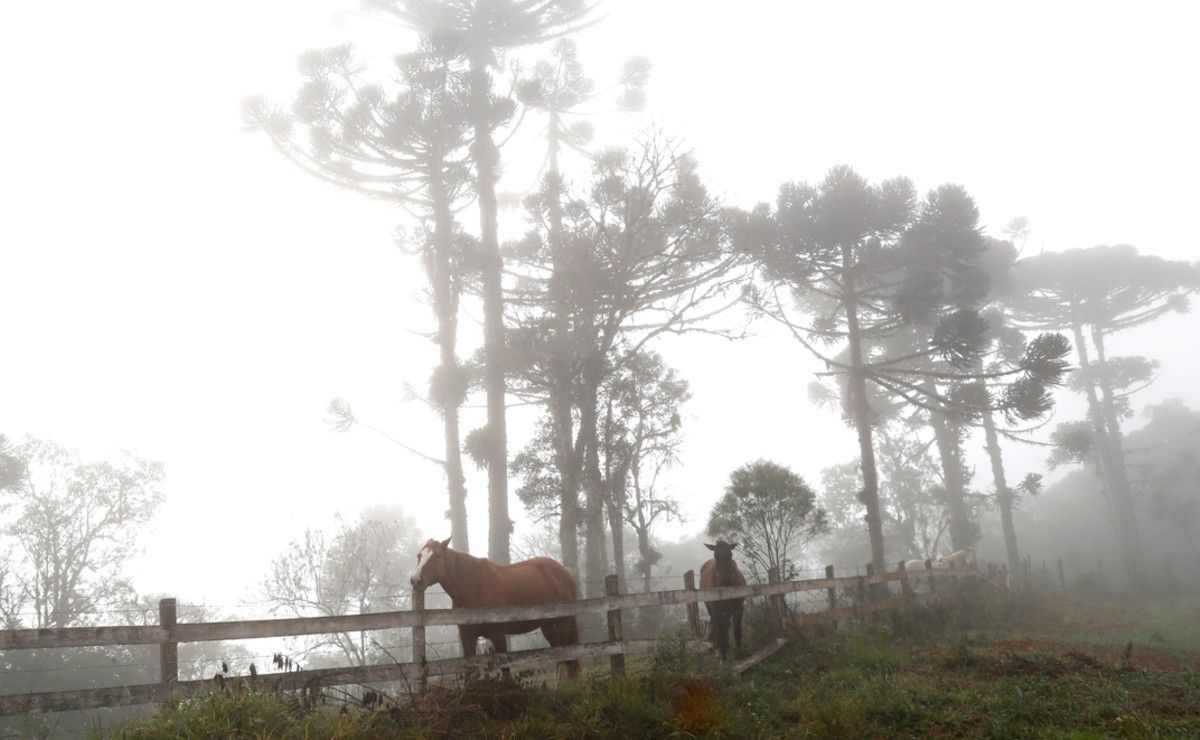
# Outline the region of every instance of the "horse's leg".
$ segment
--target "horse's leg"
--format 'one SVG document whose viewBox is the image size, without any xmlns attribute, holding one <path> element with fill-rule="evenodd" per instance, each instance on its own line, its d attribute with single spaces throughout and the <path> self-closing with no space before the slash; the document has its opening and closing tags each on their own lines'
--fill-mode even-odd
<svg viewBox="0 0 1200 740">
<path fill-rule="evenodd" d="M 578 645 L 578 635 L 576 617 L 569 616 L 546 621 L 542 624 L 541 630 L 545 638 L 552 648 Z M 562 678 L 564 667 L 567 678 L 574 678 L 578 676 L 580 667 L 579 659 L 559 662 L 559 678 Z"/>
<path fill-rule="evenodd" d="M 728 647 L 729 614 L 723 609 L 719 609 L 713 616 L 713 621 L 716 646 L 722 661 L 727 657 Z"/>
<path fill-rule="evenodd" d="M 464 657 L 474 657 L 476 652 L 478 633 L 475 629 L 463 626 L 459 626 L 459 634 L 462 651 Z"/>
<path fill-rule="evenodd" d="M 736 647 L 735 654 L 741 651 L 742 645 L 742 628 L 743 606 L 740 602 L 733 613 L 733 629 Z"/>
<path fill-rule="evenodd" d="M 507 634 L 501 631 L 487 635 L 493 644 L 496 655 L 506 654 L 508 652 L 507 643 Z M 501 668 L 502 678 L 506 681 L 511 681 L 511 672 L 509 667 L 506 665 Z"/>
<path fill-rule="evenodd" d="M 563 622 L 566 626 L 565 630 L 566 634 L 564 641 L 564 645 L 574 646 L 580 644 L 578 625 L 578 621 L 576 616 L 570 616 L 564 618 Z M 568 674 L 570 678 L 576 678 L 580 675 L 581 667 L 581 663 L 579 659 L 575 659 L 568 662 Z"/>
</svg>

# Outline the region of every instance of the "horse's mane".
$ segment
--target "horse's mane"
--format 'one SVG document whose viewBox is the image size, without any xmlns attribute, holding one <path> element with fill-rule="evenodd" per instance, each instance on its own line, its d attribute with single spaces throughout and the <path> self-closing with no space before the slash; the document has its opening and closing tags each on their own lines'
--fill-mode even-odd
<svg viewBox="0 0 1200 740">
<path fill-rule="evenodd" d="M 443 549 L 444 567 L 443 587 L 453 600 L 457 600 L 472 590 L 477 592 L 479 588 L 479 579 L 481 572 L 486 569 L 483 559 L 473 556 L 468 553 L 448 548 Z M 452 589 L 446 587 L 447 582 L 453 582 Z"/>
<path fill-rule="evenodd" d="M 742 575 L 735 559 L 730 557 L 727 565 L 723 566 L 721 561 L 714 556 L 711 560 L 713 564 L 713 572 L 716 578 L 716 585 L 721 587 L 725 586 L 736 585 L 737 576 Z"/>
</svg>

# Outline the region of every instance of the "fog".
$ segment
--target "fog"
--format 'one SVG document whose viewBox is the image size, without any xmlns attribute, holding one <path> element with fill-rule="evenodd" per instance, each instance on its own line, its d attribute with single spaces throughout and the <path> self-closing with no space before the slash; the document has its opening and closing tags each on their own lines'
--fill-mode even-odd
<svg viewBox="0 0 1200 740">
<path fill-rule="evenodd" d="M 449 537 L 444 471 L 364 426 L 337 433 L 325 409 L 331 397 L 346 398 L 361 421 L 431 456 L 441 456 L 442 417 L 405 388 L 424 394 L 439 359 L 421 262 L 395 246 L 396 228 L 418 229 L 411 213 L 305 176 L 242 120 L 242 100 L 259 93 L 286 104 L 301 81 L 295 58 L 307 50 L 353 41 L 369 68 L 387 70 L 392 57 L 416 44 L 412 31 L 357 14 L 357 3 L 328 0 L 217 0 L 190 8 L 150 1 L 37 3 L 20 0 L 0 5 L 0 60 L 6 70 L 0 190 L 0 316 L 4 317 L 4 360 L 0 365 L 0 433 L 17 442 L 29 436 L 54 440 L 94 461 L 125 451 L 163 464 L 163 501 L 140 528 L 124 574 L 137 594 L 165 594 L 230 615 L 259 617 L 268 611 L 261 587 L 274 559 L 310 528 L 332 532 L 370 507 L 398 506 L 424 537 Z M 643 111 L 596 113 L 595 151 L 659 132 L 695 156 L 700 179 L 722 206 L 750 209 L 791 181 L 821 182 L 829 168 L 848 164 L 870 183 L 906 175 L 921 194 L 946 182 L 962 185 L 979 206 L 981 232 L 998 239 L 1015 216 L 1030 220 L 1021 257 L 1101 245 L 1130 244 L 1141 254 L 1189 263 L 1198 255 L 1192 224 L 1200 160 L 1200 111 L 1193 90 L 1200 54 L 1192 40 L 1197 11 L 1181 3 L 1138 12 L 1116 3 L 794 3 L 607 0 L 603 19 L 575 35 L 584 68 L 602 88 L 634 54 L 653 62 Z M 858 459 L 856 435 L 838 410 L 812 404 L 807 386 L 824 367 L 779 325 L 760 318 L 738 340 L 697 333 L 657 339 L 652 348 L 689 383 L 691 398 L 681 408 L 679 460 L 663 472 L 659 490 L 677 500 L 682 519 L 655 525 L 657 542 L 693 542 L 694 565 L 674 549 L 656 576 L 673 579 L 708 556 L 696 544 L 734 469 L 760 458 L 788 466 L 820 491 L 824 469 Z M 1043 492 L 1021 503 L 1015 519 L 1022 552 L 1038 563 L 1066 557 L 1073 579 L 1100 558 L 1114 583 L 1125 582 L 1120 551 L 1095 472 L 1085 465 L 1047 466 L 1048 447 L 1004 442 L 1010 484 L 1033 472 L 1045 475 Z M 1109 356 L 1141 355 L 1158 361 L 1154 382 L 1128 399 L 1134 415 L 1121 423 L 1131 435 L 1149 422 L 1145 410 L 1173 399 L 1200 411 L 1200 316 L 1176 312 L 1111 336 Z M 542 124 L 529 118 L 502 148 L 501 193 L 528 194 L 543 170 Z M 1171 557 L 1176 576 L 1198 578 L 1196 556 L 1170 522 L 1139 512 L 1148 561 L 1156 568 Z M 473 554 L 488 554 L 488 474 L 466 460 L 467 511 Z M 1086 400 L 1063 387 L 1053 393 L 1055 407 L 1027 437 L 1046 443 L 1058 423 L 1087 418 Z M 531 439 L 542 408 L 509 395 L 509 459 Z M 483 343 L 481 303 L 468 292 L 460 314 L 459 359 L 470 359 Z M 856 560 L 835 565 L 856 568 L 871 559 L 864 530 L 856 552 L 814 541 L 796 562 L 821 568 L 836 552 Z M 993 488 L 981 432 L 971 431 L 962 446 L 975 491 Z M 999 563 L 1006 557 L 995 509 L 980 509 L 979 559 Z M 543 535 L 517 498 L 515 477 L 509 489 L 514 551 Z M 462 408 L 462 434 L 485 424 L 485 393 L 479 387 Z M 529 228 L 519 207 L 501 213 L 500 242 L 520 239 Z M 588 160 L 568 151 L 562 164 L 569 182 L 587 183 Z M 549 52 L 544 44 L 510 54 L 528 67 Z M 740 331 L 750 313 L 740 304 L 718 319 Z M 479 228 L 473 203 L 456 215 L 468 233 Z"/>
</svg>

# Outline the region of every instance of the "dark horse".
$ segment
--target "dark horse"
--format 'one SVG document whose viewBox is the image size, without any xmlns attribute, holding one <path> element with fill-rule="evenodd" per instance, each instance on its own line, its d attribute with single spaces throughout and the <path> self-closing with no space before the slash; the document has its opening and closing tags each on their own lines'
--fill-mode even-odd
<svg viewBox="0 0 1200 740">
<path fill-rule="evenodd" d="M 714 553 L 714 557 L 703 564 L 700 571 L 700 587 L 705 588 L 738 586 L 746 585 L 746 581 L 733 558 L 733 550 L 737 547 L 737 543 L 727 543 L 719 539 L 715 545 L 706 543 L 705 546 Z M 742 621 L 744 598 L 705 602 L 710 618 L 714 641 L 722 659 L 726 658 L 729 647 L 728 630 L 732 620 L 736 649 L 740 652 L 742 639 Z"/>
<path fill-rule="evenodd" d="M 414 587 L 426 587 L 440 583 L 450 597 L 455 608 L 469 608 L 530 605 L 551 602 L 573 601 L 577 599 L 577 586 L 571 573 L 559 563 L 549 558 L 538 557 L 510 565 L 502 565 L 449 548 L 450 538 L 441 542 L 430 539 L 417 554 L 417 566 L 409 580 Z M 477 637 L 484 637 L 491 641 L 497 653 L 507 653 L 507 636 L 527 633 L 540 628 L 545 638 L 553 648 L 578 644 L 578 632 L 575 616 L 503 623 L 459 626 L 460 640 L 464 657 L 475 656 Z M 572 661 L 567 667 L 572 676 L 578 672 L 578 661 Z"/>
</svg>

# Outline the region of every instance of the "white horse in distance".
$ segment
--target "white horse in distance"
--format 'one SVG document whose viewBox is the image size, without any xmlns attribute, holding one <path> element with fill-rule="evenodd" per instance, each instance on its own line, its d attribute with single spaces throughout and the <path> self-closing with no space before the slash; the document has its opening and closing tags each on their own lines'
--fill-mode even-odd
<svg viewBox="0 0 1200 740">
<path fill-rule="evenodd" d="M 931 560 L 932 569 L 965 569 L 970 567 L 974 561 L 974 554 L 971 548 L 966 548 Z M 910 573 L 918 573 L 925 570 L 925 562 L 920 560 L 909 560 L 905 562 L 905 570 Z"/>
</svg>

